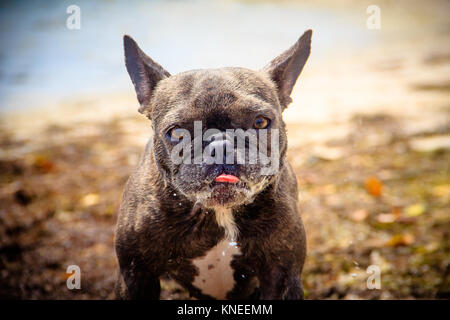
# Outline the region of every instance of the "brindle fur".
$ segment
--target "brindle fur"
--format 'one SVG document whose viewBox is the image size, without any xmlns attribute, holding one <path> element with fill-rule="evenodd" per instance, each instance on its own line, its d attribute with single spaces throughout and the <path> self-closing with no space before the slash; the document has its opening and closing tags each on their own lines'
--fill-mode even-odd
<svg viewBox="0 0 450 320">
<path fill-rule="evenodd" d="M 282 111 L 291 101 L 289 96 L 297 78 L 309 54 L 311 34 L 309 29 L 295 45 L 274 60 L 260 72 L 241 68 L 228 68 L 208 70 L 194 70 L 172 76 L 143 53 L 131 38 L 125 36 L 125 47 L 127 68 L 135 86 L 141 106 L 140 111 L 152 120 L 153 134 L 148 143 L 139 165 L 126 184 L 116 229 L 116 250 L 120 267 L 120 273 L 116 288 L 117 297 L 127 299 L 158 299 L 160 294 L 160 276 L 169 275 L 185 287 L 195 298 L 211 298 L 192 285 L 198 271 L 192 263 L 193 258 L 202 256 L 225 237 L 224 229 L 217 224 L 214 214 L 214 209 L 195 205 L 195 188 L 199 187 L 204 178 L 196 171 L 185 171 L 181 178 L 181 170 L 171 162 L 165 136 L 166 126 L 175 121 L 183 123 L 190 130 L 189 124 L 195 119 L 203 121 L 207 127 L 223 130 L 230 128 L 249 128 L 248 120 L 255 106 L 272 115 L 272 126 L 280 130 L 280 170 L 266 181 L 262 190 L 245 201 L 236 202 L 232 207 L 233 216 L 239 231 L 237 240 L 242 254 L 234 256 L 231 264 L 234 270 L 235 287 L 226 296 L 231 299 L 303 299 L 303 291 L 300 277 L 306 254 L 306 239 L 303 224 L 297 208 L 298 196 L 296 177 L 286 158 L 287 140 L 285 126 L 281 116 Z M 258 166 L 250 169 L 242 165 L 237 170 L 243 175 L 253 175 Z M 218 174 L 213 167 L 207 177 Z"/>
</svg>

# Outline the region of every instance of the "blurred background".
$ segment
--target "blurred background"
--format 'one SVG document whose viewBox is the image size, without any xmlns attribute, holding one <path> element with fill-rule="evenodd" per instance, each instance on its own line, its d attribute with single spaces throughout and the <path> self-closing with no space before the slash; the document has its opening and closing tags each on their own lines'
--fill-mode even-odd
<svg viewBox="0 0 450 320">
<path fill-rule="evenodd" d="M 0 298 L 45 299 L 112 299 L 117 266 L 113 244 L 114 224 L 124 184 L 138 161 L 150 132 L 150 122 L 137 112 L 138 104 L 124 65 L 122 35 L 130 34 L 148 55 L 173 74 L 190 69 L 229 66 L 240 66 L 258 69 L 293 44 L 307 28 L 313 29 L 312 52 L 293 92 L 293 102 L 284 113 L 289 135 L 289 157 L 298 177 L 301 213 L 307 230 L 308 255 L 303 275 L 306 298 L 311 299 L 407 299 L 450 298 L 450 174 L 450 42 L 449 1 L 351 1 L 231 1 L 1 1 L 0 9 Z M 188 298 L 187 293 L 168 278 L 162 281 L 162 299 Z M 78 265 L 81 269 L 81 290 L 69 290 L 66 286 L 68 265 Z M 381 288 L 372 290 L 367 287 L 367 267 L 377 265 L 381 271 Z M 67 22 L 73 14 L 66 11 L 71 4 L 80 8 L 80 29 L 69 29 Z M 367 9 L 371 4 L 379 9 L 379 28 L 373 28 L 376 12 Z"/>
</svg>

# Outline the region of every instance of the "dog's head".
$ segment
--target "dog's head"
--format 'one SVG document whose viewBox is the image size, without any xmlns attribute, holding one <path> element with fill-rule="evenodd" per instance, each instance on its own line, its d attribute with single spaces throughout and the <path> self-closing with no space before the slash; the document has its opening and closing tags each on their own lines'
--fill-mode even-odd
<svg viewBox="0 0 450 320">
<path fill-rule="evenodd" d="M 172 75 L 146 55 L 129 35 L 124 37 L 126 67 L 135 87 L 140 106 L 139 111 L 151 119 L 154 133 L 153 140 L 155 162 L 166 181 L 192 201 L 198 202 L 207 207 L 230 207 L 248 202 L 271 181 L 284 161 L 287 144 L 285 128 L 281 113 L 291 101 L 290 95 L 296 81 L 309 55 L 312 31 L 308 29 L 293 46 L 277 57 L 261 70 L 255 71 L 243 68 L 230 68 L 194 70 Z"/>
</svg>

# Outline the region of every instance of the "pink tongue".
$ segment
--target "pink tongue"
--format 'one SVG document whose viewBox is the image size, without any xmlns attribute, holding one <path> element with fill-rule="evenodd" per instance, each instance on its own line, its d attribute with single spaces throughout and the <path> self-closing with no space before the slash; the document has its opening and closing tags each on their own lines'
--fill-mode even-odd
<svg viewBox="0 0 450 320">
<path fill-rule="evenodd" d="M 239 178 L 233 175 L 221 174 L 216 178 L 216 182 L 220 182 L 235 183 L 239 181 Z"/>
</svg>

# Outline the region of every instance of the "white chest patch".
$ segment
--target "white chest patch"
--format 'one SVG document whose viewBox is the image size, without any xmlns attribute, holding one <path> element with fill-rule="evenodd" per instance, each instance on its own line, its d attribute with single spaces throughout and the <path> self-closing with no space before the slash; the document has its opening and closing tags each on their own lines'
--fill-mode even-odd
<svg viewBox="0 0 450 320">
<path fill-rule="evenodd" d="M 194 280 L 193 285 L 202 291 L 203 294 L 206 294 L 217 299 L 226 299 L 226 294 L 233 289 L 235 281 L 233 277 L 234 271 L 230 265 L 234 255 L 239 255 L 240 253 L 237 243 L 231 240 L 223 240 L 214 247 L 203 256 L 193 260 L 193 264 L 198 268 L 199 273 Z"/>
</svg>

